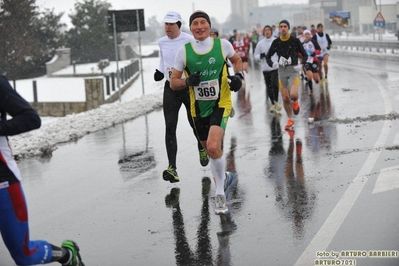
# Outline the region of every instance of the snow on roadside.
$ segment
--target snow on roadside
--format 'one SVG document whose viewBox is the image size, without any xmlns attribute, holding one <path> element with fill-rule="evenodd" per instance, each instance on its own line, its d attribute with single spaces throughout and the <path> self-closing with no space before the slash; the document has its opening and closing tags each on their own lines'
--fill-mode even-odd
<svg viewBox="0 0 399 266">
<path fill-rule="evenodd" d="M 51 152 L 56 149 L 57 144 L 75 140 L 88 134 L 112 127 L 117 124 L 123 123 L 127 121 L 150 112 L 162 106 L 162 93 L 144 95 L 131 101 L 123 102 L 117 102 L 109 104 L 105 104 L 98 108 L 85 112 L 66 116 L 47 123 L 43 123 L 40 129 L 15 136 L 8 137 L 13 151 L 14 157 L 19 158 L 51 155 Z"/>
</svg>

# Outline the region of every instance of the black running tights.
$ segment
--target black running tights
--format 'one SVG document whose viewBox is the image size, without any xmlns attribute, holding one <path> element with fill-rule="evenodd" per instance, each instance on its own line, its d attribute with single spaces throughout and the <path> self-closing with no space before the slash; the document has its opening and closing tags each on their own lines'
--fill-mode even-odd
<svg viewBox="0 0 399 266">
<path fill-rule="evenodd" d="M 186 106 L 187 117 L 194 134 L 197 140 L 198 149 L 202 149 L 202 146 L 197 137 L 190 112 L 190 102 L 188 89 L 186 88 L 182 90 L 175 91 L 170 88 L 169 81 L 166 81 L 164 86 L 163 103 L 163 110 L 165 122 L 165 142 L 169 164 L 176 167 L 177 145 L 176 130 L 178 121 L 179 111 L 182 104 Z"/>
<path fill-rule="evenodd" d="M 278 102 L 279 89 L 278 86 L 278 72 L 277 70 L 274 70 L 270 71 L 263 71 L 263 74 L 266 85 L 266 89 L 267 95 L 271 101 L 272 104 L 274 104 Z"/>
</svg>

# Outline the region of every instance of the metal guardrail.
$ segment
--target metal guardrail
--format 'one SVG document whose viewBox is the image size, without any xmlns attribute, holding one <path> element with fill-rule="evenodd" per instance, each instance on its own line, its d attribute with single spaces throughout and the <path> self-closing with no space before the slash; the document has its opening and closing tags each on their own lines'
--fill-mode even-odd
<svg viewBox="0 0 399 266">
<path fill-rule="evenodd" d="M 342 40 L 332 40 L 333 44 L 332 43 L 333 48 L 335 48 L 339 50 L 351 50 L 367 52 L 374 52 L 391 54 L 395 54 L 399 55 L 399 41 L 394 42 L 376 41 L 356 41 L 352 40 L 348 41 Z"/>
</svg>

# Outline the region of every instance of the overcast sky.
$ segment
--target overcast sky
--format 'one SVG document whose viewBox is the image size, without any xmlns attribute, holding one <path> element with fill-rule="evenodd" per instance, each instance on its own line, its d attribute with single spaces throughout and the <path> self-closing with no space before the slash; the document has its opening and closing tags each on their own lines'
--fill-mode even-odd
<svg viewBox="0 0 399 266">
<path fill-rule="evenodd" d="M 157 20 L 161 22 L 166 13 L 171 10 L 179 12 L 182 16 L 183 20 L 188 21 L 190 15 L 194 9 L 200 9 L 205 11 L 212 17 L 217 18 L 220 23 L 225 22 L 231 11 L 230 0 L 203 0 L 199 1 L 179 0 L 141 0 L 143 1 L 135 0 L 108 0 L 107 2 L 112 3 L 112 9 L 116 10 L 131 9 L 144 9 L 144 14 L 146 18 L 156 16 Z M 65 12 L 62 21 L 69 26 L 71 26 L 68 14 L 71 14 L 77 0 L 36 0 L 36 3 L 42 11 L 45 8 L 54 9 L 55 13 Z M 261 6 L 275 4 L 279 4 L 294 3 L 298 4 L 307 3 L 309 0 L 259 0 L 259 5 Z"/>
</svg>

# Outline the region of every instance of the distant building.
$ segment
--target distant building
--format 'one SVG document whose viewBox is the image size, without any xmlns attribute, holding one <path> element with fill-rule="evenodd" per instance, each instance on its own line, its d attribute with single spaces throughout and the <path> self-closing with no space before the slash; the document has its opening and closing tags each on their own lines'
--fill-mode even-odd
<svg viewBox="0 0 399 266">
<path fill-rule="evenodd" d="M 295 26 L 302 25 L 300 26 L 306 25 L 307 17 L 307 11 L 310 5 L 304 4 L 285 4 L 281 5 L 262 6 L 257 8 L 252 9 L 252 19 L 251 24 L 256 25 L 260 24 L 262 28 L 266 25 L 278 25 L 279 21 L 285 19 L 289 21 L 291 25 L 291 28 Z"/>
<path fill-rule="evenodd" d="M 326 32 L 330 34 L 339 33 L 345 31 L 349 33 L 360 34 L 374 33 L 378 27 L 374 27 L 374 20 L 377 14 L 380 10 L 386 22 L 384 29 L 391 33 L 399 31 L 399 0 L 394 4 L 385 4 L 383 0 L 310 0 L 308 4 L 276 5 L 258 7 L 251 10 L 251 27 L 259 24 L 263 26 L 267 24 L 272 25 L 276 25 L 282 19 L 287 19 L 290 23 L 292 27 L 300 25 L 310 28 L 310 25 L 315 24 L 322 23 Z M 345 28 L 335 23 L 330 23 L 330 13 L 339 11 L 350 12 L 349 26 Z"/>
<path fill-rule="evenodd" d="M 251 15 L 251 10 L 258 8 L 258 0 L 231 0 L 231 13 L 234 14 L 238 14 L 242 17 L 244 22 L 246 24 L 244 28 L 249 28 L 250 30 L 251 23 L 252 13 Z"/>
</svg>

